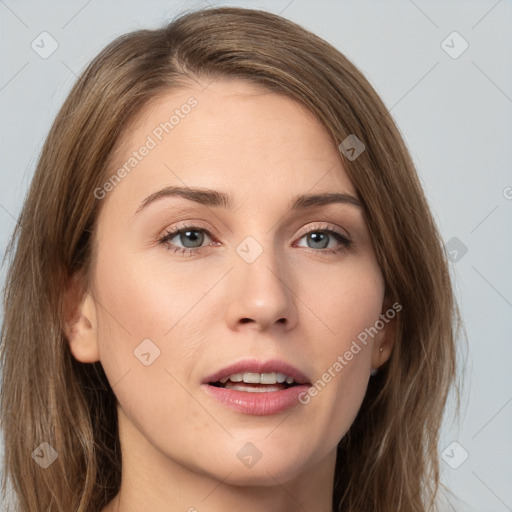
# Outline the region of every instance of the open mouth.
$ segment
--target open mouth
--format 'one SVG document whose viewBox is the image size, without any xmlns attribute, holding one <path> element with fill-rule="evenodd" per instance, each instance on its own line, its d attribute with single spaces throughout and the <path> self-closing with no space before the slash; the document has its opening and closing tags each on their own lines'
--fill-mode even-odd
<svg viewBox="0 0 512 512">
<path fill-rule="evenodd" d="M 232 374 L 217 381 L 209 383 L 211 386 L 238 391 L 257 393 L 268 392 L 275 392 L 284 390 L 293 387 L 297 385 L 294 378 L 278 372 L 264 373 L 259 373 L 248 372 L 244 373 Z"/>
<path fill-rule="evenodd" d="M 225 406 L 239 413 L 256 416 L 267 416 L 281 413 L 300 404 L 299 396 L 311 386 L 309 378 L 297 368 L 281 360 L 269 360 L 264 362 L 252 359 L 245 359 L 217 371 L 204 379 L 202 383 L 203 388 L 207 394 Z"/>
</svg>

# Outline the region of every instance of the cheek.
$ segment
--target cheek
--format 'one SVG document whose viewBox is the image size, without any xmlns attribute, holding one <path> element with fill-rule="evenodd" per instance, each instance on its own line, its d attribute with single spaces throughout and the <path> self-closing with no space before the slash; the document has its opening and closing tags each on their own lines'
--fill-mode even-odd
<svg viewBox="0 0 512 512">
<path fill-rule="evenodd" d="M 178 275 L 174 268 L 168 275 L 148 264 L 142 265 L 136 257 L 126 255 L 122 259 L 113 251 L 106 247 L 97 261 L 97 297 L 98 338 L 101 362 L 115 395 L 124 413 L 141 431 L 163 436 L 167 428 L 181 422 L 169 415 L 176 410 L 187 410 L 188 424 L 194 430 L 205 421 L 199 406 L 190 406 L 190 396 L 186 391 L 187 377 L 193 369 L 206 340 L 203 334 L 199 332 L 200 324 L 193 315 L 187 314 L 214 283 L 193 281 L 188 274 Z"/>
<path fill-rule="evenodd" d="M 120 402 L 129 407 L 131 403 L 138 403 L 152 418 L 161 414 L 162 406 L 168 396 L 181 397 L 181 389 L 177 382 L 185 382 L 185 376 L 190 374 L 207 340 L 193 308 L 215 283 L 213 279 L 195 280 L 185 273 L 178 273 L 174 267 L 167 273 L 160 266 L 157 270 L 149 261 L 143 262 L 137 255 L 121 254 L 108 245 L 98 256 L 96 271 L 96 288 L 98 328 L 98 339 L 101 363 Z"/>
<path fill-rule="evenodd" d="M 328 423 L 334 426 L 329 433 L 332 442 L 347 431 L 357 414 L 367 389 L 371 360 L 373 336 L 368 334 L 370 328 L 374 326 L 382 310 L 384 291 L 384 283 L 380 269 L 373 258 L 364 258 L 347 260 L 346 264 L 316 276 L 315 282 L 326 283 L 323 287 L 311 286 L 312 279 L 302 283 L 302 295 L 306 304 L 313 304 L 311 325 L 317 326 L 323 333 L 314 347 L 305 348 L 319 362 L 311 393 L 304 399 L 315 412 L 310 416 L 318 418 L 318 426 Z M 312 339 L 312 327 L 308 327 L 311 333 L 308 337 Z"/>
<path fill-rule="evenodd" d="M 206 272 L 200 279 L 183 268 L 162 265 L 160 260 L 157 264 L 150 258 L 144 259 L 135 253 L 121 255 L 107 248 L 97 262 L 97 278 L 98 300 L 105 307 L 100 307 L 103 321 L 102 326 L 111 332 L 104 333 L 109 335 L 116 331 L 123 338 L 130 339 L 133 344 L 147 338 L 168 342 L 175 332 L 194 327 L 197 323 L 191 321 L 189 314 L 201 298 L 205 296 L 219 278 Z"/>
<path fill-rule="evenodd" d="M 304 316 L 311 316 L 311 323 L 321 329 L 325 336 L 322 342 L 322 346 L 339 353 L 356 337 L 367 328 L 375 324 L 382 310 L 384 294 L 384 283 L 381 271 L 375 259 L 370 255 L 363 256 L 352 256 L 343 261 L 338 265 L 326 266 L 320 266 L 300 274 L 306 277 L 300 279 L 300 289 L 297 295 L 302 298 L 308 307 L 304 308 Z"/>
</svg>

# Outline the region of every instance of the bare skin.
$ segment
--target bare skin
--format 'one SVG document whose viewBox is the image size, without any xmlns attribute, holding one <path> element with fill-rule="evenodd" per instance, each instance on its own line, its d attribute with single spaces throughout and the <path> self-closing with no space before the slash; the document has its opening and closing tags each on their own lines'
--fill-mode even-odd
<svg viewBox="0 0 512 512">
<path fill-rule="evenodd" d="M 81 362 L 101 361 L 117 399 L 123 466 L 121 490 L 102 512 L 226 512 L 231 510 L 289 512 L 300 509 L 331 512 L 336 446 L 354 420 L 367 389 L 370 371 L 387 361 L 393 344 L 394 321 L 387 323 L 309 402 L 276 414 L 255 415 L 233 410 L 206 393 L 202 381 L 206 376 L 242 359 L 281 359 L 302 371 L 313 384 L 347 351 L 360 332 L 373 325 L 390 306 L 384 299 L 384 283 L 361 207 L 347 203 L 335 203 L 291 212 L 290 203 L 296 195 L 340 192 L 358 198 L 335 145 L 312 114 L 293 100 L 258 88 L 242 81 L 223 80 L 168 94 L 148 107 L 123 140 L 111 170 L 119 169 L 169 115 L 192 95 L 198 103 L 103 199 L 95 237 L 99 248 L 91 289 L 78 305 L 68 337 L 72 354 Z M 206 206 L 179 196 L 161 197 L 136 213 L 146 197 L 168 186 L 211 188 L 229 194 L 233 210 L 220 206 Z M 250 442 L 262 456 L 249 468 L 236 454 Z M 147 339 L 146 353 L 158 346 L 159 356 L 146 366 L 133 352 Z M 241 247 L 263 251 L 249 264 L 236 249 L 249 236 L 258 244 Z M 178 235 L 161 242 L 166 233 L 186 226 L 195 236 Z M 184 254 L 167 249 L 197 248 L 197 240 L 203 241 L 197 253 Z M 333 230 L 352 241 L 348 247 L 327 230 Z"/>
</svg>

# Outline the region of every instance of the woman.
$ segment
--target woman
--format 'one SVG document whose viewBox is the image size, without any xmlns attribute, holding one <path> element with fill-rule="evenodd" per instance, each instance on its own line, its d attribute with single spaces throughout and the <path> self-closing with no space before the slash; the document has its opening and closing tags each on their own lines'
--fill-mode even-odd
<svg viewBox="0 0 512 512">
<path fill-rule="evenodd" d="M 14 483 L 19 511 L 218 511 L 223 510 L 422 511 L 435 509 L 439 489 L 438 436 L 446 399 L 456 374 L 455 341 L 459 318 L 442 243 L 405 144 L 384 105 L 362 74 L 331 45 L 295 24 L 268 12 L 238 8 L 212 8 L 185 14 L 162 29 L 132 32 L 115 40 L 92 61 L 69 94 L 47 138 L 10 247 L 12 257 L 3 301 L 1 413 L 5 446 L 5 474 Z"/>
</svg>

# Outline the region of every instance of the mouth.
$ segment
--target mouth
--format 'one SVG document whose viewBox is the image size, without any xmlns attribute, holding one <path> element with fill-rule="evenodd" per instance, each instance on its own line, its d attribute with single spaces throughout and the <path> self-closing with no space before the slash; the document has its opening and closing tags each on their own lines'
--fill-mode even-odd
<svg viewBox="0 0 512 512">
<path fill-rule="evenodd" d="M 255 373 L 257 372 L 247 372 L 228 375 L 215 382 L 208 383 L 215 387 L 253 393 L 270 392 L 278 392 L 298 385 L 293 377 L 279 372 Z"/>
<path fill-rule="evenodd" d="M 251 415 L 269 415 L 279 413 L 299 404 L 299 396 L 311 386 L 310 381 L 307 376 L 295 367 L 284 362 L 276 360 L 264 362 L 253 360 L 244 360 L 216 372 L 202 381 L 202 388 L 209 395 L 225 406 L 238 412 Z"/>
</svg>

